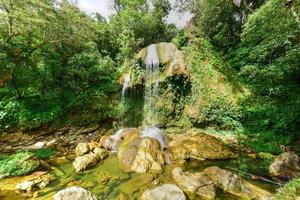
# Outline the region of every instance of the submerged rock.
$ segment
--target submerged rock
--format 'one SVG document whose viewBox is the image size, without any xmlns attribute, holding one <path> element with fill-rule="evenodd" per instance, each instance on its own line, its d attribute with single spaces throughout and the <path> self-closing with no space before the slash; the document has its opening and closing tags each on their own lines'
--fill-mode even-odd
<svg viewBox="0 0 300 200">
<path fill-rule="evenodd" d="M 271 194 L 267 191 L 256 186 L 242 179 L 235 174 L 230 171 L 225 170 L 215 166 L 213 166 L 205 169 L 203 173 L 209 177 L 214 183 L 215 185 L 224 191 L 239 197 L 249 199 L 266 200 L 270 198 Z"/>
<path fill-rule="evenodd" d="M 42 189 L 46 187 L 54 178 L 52 175 L 48 174 L 45 172 L 37 172 L 33 174 L 27 177 L 29 178 L 27 179 L 21 183 L 20 183 L 16 185 L 16 189 L 19 190 L 23 191 L 30 192 L 36 189 Z"/>
<path fill-rule="evenodd" d="M 275 176 L 285 178 L 291 178 L 296 177 L 299 172 L 300 174 L 300 160 L 299 156 L 292 152 L 286 152 L 281 154 L 280 154 L 271 164 L 269 167 L 269 171 L 272 176 Z"/>
<path fill-rule="evenodd" d="M 207 176 L 202 173 L 193 173 L 183 172 L 181 168 L 177 167 L 178 168 L 173 169 L 172 174 L 175 181 L 180 187 L 182 190 L 188 193 L 194 194 L 195 193 L 206 199 L 214 199 L 216 194 L 215 191 L 214 182 Z"/>
<path fill-rule="evenodd" d="M 144 200 L 186 200 L 186 197 L 182 190 L 177 186 L 173 184 L 165 184 L 163 185 L 153 189 L 149 189 L 145 191 L 142 195 L 141 199 Z"/>
<path fill-rule="evenodd" d="M 190 158 L 199 159 L 224 159 L 233 158 L 237 156 L 226 144 L 214 137 L 210 135 L 203 133 L 189 133 L 185 134 L 170 135 L 172 140 L 169 144 L 170 159 L 174 160 Z"/>
<path fill-rule="evenodd" d="M 74 186 L 74 187 L 63 189 L 65 190 L 61 190 L 54 195 L 54 200 L 97 200 L 96 196 L 89 191 L 79 187 Z"/>
</svg>

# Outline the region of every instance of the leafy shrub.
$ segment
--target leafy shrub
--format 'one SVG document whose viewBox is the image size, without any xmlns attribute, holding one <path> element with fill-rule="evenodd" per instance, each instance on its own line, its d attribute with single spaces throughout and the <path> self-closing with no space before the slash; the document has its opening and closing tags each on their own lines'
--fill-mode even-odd
<svg viewBox="0 0 300 200">
<path fill-rule="evenodd" d="M 29 152 L 21 152 L 16 154 L 8 155 L 0 155 L 0 176 L 4 177 L 9 176 L 18 176 L 25 175 L 36 169 L 39 165 L 39 161 L 35 158 L 34 154 Z"/>
<path fill-rule="evenodd" d="M 227 101 L 222 97 L 217 97 L 212 103 L 208 105 L 203 107 L 201 112 L 202 116 L 201 119 L 203 120 L 199 123 L 204 124 L 209 126 L 213 126 L 218 129 L 225 130 L 227 129 L 232 130 L 239 130 L 243 127 L 242 126 L 240 122 L 243 116 L 241 111 L 238 107 Z"/>
<path fill-rule="evenodd" d="M 274 200 L 294 200 L 299 198 L 300 194 L 300 178 L 296 178 L 281 188 L 279 190 L 274 196 Z"/>
<path fill-rule="evenodd" d="M 55 150 L 51 148 L 43 148 L 41 149 L 33 150 L 31 151 L 37 158 L 41 159 L 45 159 L 49 158 L 53 155 L 55 154 Z"/>
</svg>

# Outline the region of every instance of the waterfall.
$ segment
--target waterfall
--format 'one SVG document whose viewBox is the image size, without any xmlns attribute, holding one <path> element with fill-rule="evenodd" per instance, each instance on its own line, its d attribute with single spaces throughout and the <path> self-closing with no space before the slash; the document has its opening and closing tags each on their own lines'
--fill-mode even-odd
<svg viewBox="0 0 300 200">
<path fill-rule="evenodd" d="M 124 103 L 125 101 L 125 97 L 128 86 L 129 88 L 130 80 L 131 80 L 130 77 L 130 73 L 126 74 L 124 81 L 123 88 L 122 89 L 122 93 L 121 102 Z"/>
<path fill-rule="evenodd" d="M 155 126 L 157 123 L 157 107 L 156 105 L 158 98 L 159 74 L 159 58 L 156 46 L 157 45 L 153 44 L 147 47 L 147 55 L 145 61 L 146 66 L 145 83 L 145 94 L 144 115 L 144 126 Z"/>
<path fill-rule="evenodd" d="M 152 138 L 158 141 L 162 150 L 167 149 L 167 142 L 166 138 L 161 130 L 157 126 L 156 128 L 157 122 L 157 104 L 159 92 L 159 83 L 160 73 L 159 64 L 160 64 L 158 52 L 155 43 L 147 47 L 147 53 L 145 61 L 146 68 L 145 73 L 145 85 L 144 108 L 144 117 L 143 128 L 140 132 L 140 137 L 145 137 Z M 127 128 L 123 128 L 118 130 L 114 135 L 110 136 L 111 148 L 112 152 L 117 152 L 117 145 L 120 141 L 124 135 L 128 133 L 127 131 L 134 129 Z M 131 78 L 131 74 L 129 72 L 125 77 L 122 92 L 122 98 L 121 103 L 125 103 L 125 98 L 127 89 L 130 85 Z"/>
</svg>

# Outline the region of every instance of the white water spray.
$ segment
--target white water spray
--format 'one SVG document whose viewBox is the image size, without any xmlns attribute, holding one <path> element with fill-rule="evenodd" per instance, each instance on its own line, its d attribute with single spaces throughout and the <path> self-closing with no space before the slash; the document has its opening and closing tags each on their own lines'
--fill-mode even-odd
<svg viewBox="0 0 300 200">
<path fill-rule="evenodd" d="M 145 127 L 142 131 L 140 136 L 143 137 L 147 137 L 152 138 L 158 141 L 160 144 L 161 149 L 163 150 L 167 148 L 167 144 L 166 139 L 162 131 L 158 128 L 154 126 L 150 127 Z"/>
<path fill-rule="evenodd" d="M 159 58 L 156 46 L 157 45 L 153 44 L 147 47 L 147 55 L 145 61 L 146 66 L 145 85 L 145 94 L 144 115 L 144 126 L 155 126 L 157 122 L 157 107 L 156 105 L 158 98 L 159 74 Z"/>
<path fill-rule="evenodd" d="M 124 81 L 123 87 L 122 90 L 122 96 L 121 101 L 122 103 L 126 100 L 125 99 L 126 92 L 130 84 L 131 76 L 130 78 L 130 73 L 128 74 L 126 74 Z"/>
<path fill-rule="evenodd" d="M 166 139 L 162 131 L 157 127 L 156 128 L 157 122 L 157 107 L 159 83 L 160 74 L 159 65 L 160 64 L 158 52 L 155 43 L 147 47 L 147 53 L 145 61 L 146 66 L 145 83 L 145 92 L 144 115 L 144 127 L 140 134 L 141 138 L 147 137 L 152 138 L 158 141 L 162 150 L 167 149 L 167 144 Z M 111 148 L 112 152 L 116 152 L 118 144 L 125 134 L 127 134 L 129 129 L 120 129 L 112 136 L 110 136 L 110 140 Z M 122 102 L 125 102 L 126 89 L 130 86 L 130 73 L 126 75 L 122 91 Z"/>
</svg>

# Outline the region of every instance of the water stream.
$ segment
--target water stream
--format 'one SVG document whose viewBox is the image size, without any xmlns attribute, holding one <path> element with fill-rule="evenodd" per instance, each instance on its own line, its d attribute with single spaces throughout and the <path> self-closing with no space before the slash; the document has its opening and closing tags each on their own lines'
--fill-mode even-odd
<svg viewBox="0 0 300 200">
<path fill-rule="evenodd" d="M 146 66 L 145 83 L 145 93 L 144 114 L 144 126 L 156 126 L 157 124 L 157 108 L 156 104 L 158 99 L 159 75 L 159 58 L 156 46 L 157 45 L 153 44 L 147 47 L 147 55 L 145 61 Z"/>
<path fill-rule="evenodd" d="M 121 101 L 123 103 L 125 102 L 125 98 L 126 92 L 130 84 L 131 76 L 130 78 L 131 74 L 129 73 L 127 74 L 126 75 L 124 81 L 124 82 L 122 90 L 122 94 Z"/>
</svg>

